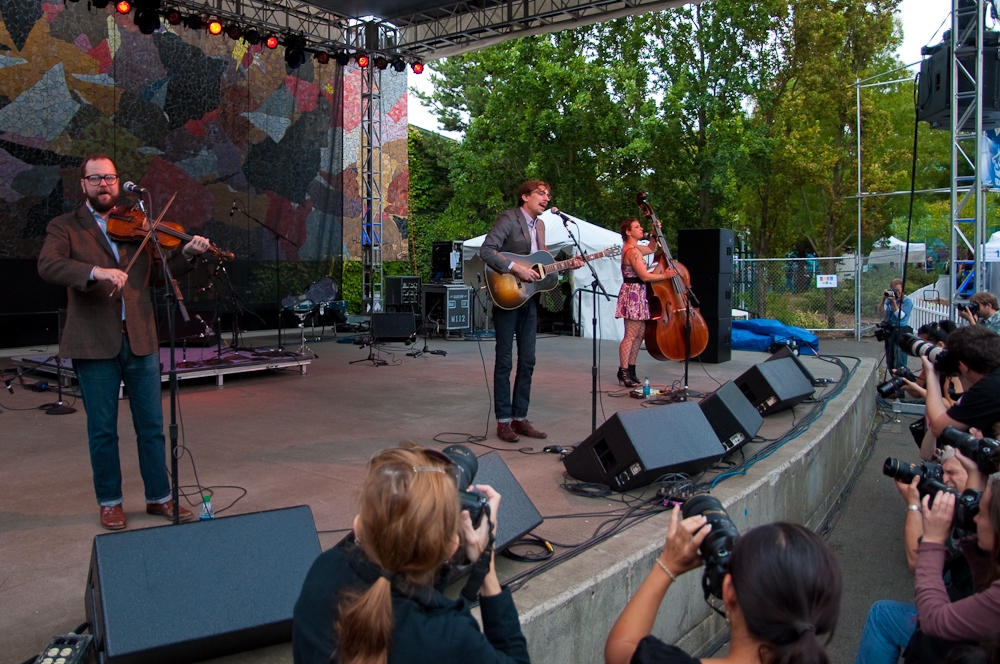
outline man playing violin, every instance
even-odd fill
[[[546,438],[547,434],[535,429],[527,419],[531,383],[534,365],[537,316],[537,297],[532,297],[516,310],[506,310],[494,305],[492,314],[496,337],[496,349],[494,373],[494,402],[498,437],[507,442],[517,442],[520,435],[536,438]],[[489,267],[502,274],[511,273],[525,282],[533,282],[541,277],[532,269],[502,259],[499,252],[506,252],[527,255],[540,250],[546,251],[544,222],[538,218],[545,210],[551,200],[550,187],[546,182],[531,180],[522,184],[516,193],[519,207],[502,212],[487,235],[481,247],[480,256]],[[517,340],[518,362],[512,397],[510,379],[514,336]],[[576,257],[570,269],[582,267],[584,262]]]
[[[112,531],[126,528],[117,432],[119,386],[124,380],[136,434],[140,469],[145,488],[146,513],[173,519],[170,485],[166,468],[158,342],[150,285],[163,283],[163,271],[159,256],[150,242],[140,252],[140,241],[116,241],[107,235],[107,218],[119,199],[119,180],[114,162],[103,153],[86,157],[81,166],[81,188],[87,199],[84,205],[49,222],[38,262],[39,275],[47,282],[66,287],[68,300],[65,325],[60,340],[60,356],[71,358],[84,401],[95,492],[99,504],[101,526]],[[196,235],[180,250],[167,258],[171,273],[176,276],[191,270],[197,258],[210,246],[208,240]],[[178,513],[181,521],[191,520],[192,512],[180,506]],[[127,273],[123,270],[136,257]]]

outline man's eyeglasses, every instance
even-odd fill
[[[103,175],[93,174],[95,175],[90,175],[83,178],[92,185],[99,185],[102,180],[109,185],[114,185],[118,180],[118,175],[114,174],[107,174]]]
[[[549,191],[542,189],[537,189],[532,192],[532,193],[537,194],[545,198],[551,198],[551,195]]]

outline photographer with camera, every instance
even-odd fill
[[[902,328],[908,328],[909,322],[909,316],[913,307],[913,301],[902,293],[902,279],[896,278],[890,282],[890,288],[884,291],[879,307],[884,311],[884,317],[882,323],[878,326],[883,333],[882,338],[885,345],[885,352],[887,373],[891,373],[894,368],[907,366],[907,355],[897,344],[898,334]]]
[[[925,324],[918,329],[917,334],[918,338],[941,348],[945,348],[947,339],[950,333],[956,329],[956,325],[948,319],[944,319],[938,322]],[[904,392],[910,396],[919,399],[926,399],[926,377],[923,369],[914,379],[908,369],[897,369],[893,372],[898,376]],[[939,378],[941,393],[947,407],[953,406],[963,389],[957,373],[950,373],[946,374],[939,372]]]
[[[987,327],[995,332],[1000,333],[1000,316],[997,312],[1000,308],[996,296],[986,291],[974,293],[969,299],[968,304],[955,304],[959,311],[959,315],[973,325],[979,324]]]
[[[475,458],[467,448],[453,446],[444,453],[412,446],[383,450],[372,456],[359,501],[359,512],[354,521],[354,541],[346,540],[319,556],[310,569],[294,610],[293,653],[296,664],[359,663],[373,662],[438,664],[443,661],[530,662],[510,590],[501,589],[495,570],[492,544],[500,495],[485,484],[467,487],[475,473]],[[434,585],[437,576],[460,548],[475,566],[458,600],[447,599]],[[481,521],[477,528],[466,506],[471,498],[480,500]],[[477,596],[481,610],[483,632],[469,610]]]
[[[984,326],[976,325],[962,327],[949,334],[946,344],[946,358],[937,357],[933,364],[926,354],[921,357],[927,379],[926,388],[926,416],[928,428],[934,436],[939,436],[946,427],[951,426],[961,431],[968,431],[972,426],[986,432],[992,431],[994,423],[1000,421],[1000,335]],[[956,364],[965,391],[954,405],[948,407],[942,398],[938,377],[938,366],[943,360],[953,368]]]
[[[605,645],[606,664],[646,663],[689,664],[700,661],[650,635],[659,606],[672,583],[682,574],[707,564],[702,586],[721,597],[730,629],[729,651],[726,657],[701,661],[746,664],[761,662],[768,664],[825,664],[829,661],[819,636],[832,633],[838,620],[841,591],[841,573],[833,552],[819,536],[800,525],[782,522],[757,527],[734,540],[731,554],[712,546],[712,535],[718,535],[720,516],[735,530],[718,501],[712,500],[717,506],[698,514],[679,520],[680,509],[673,510],[664,548],[649,575],[614,624]],[[710,572],[724,563],[721,576]]]

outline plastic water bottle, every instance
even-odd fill
[[[203,501],[200,508],[200,513],[199,520],[207,520],[214,519],[214,513],[210,498],[207,494],[203,496]]]
[[[651,394],[651,390],[649,378],[645,377],[642,390],[644,398],[648,398]]]

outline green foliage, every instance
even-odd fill
[[[767,297],[767,317],[775,319],[785,324],[808,329],[823,329],[828,327],[823,317],[816,311],[802,310],[801,305],[801,298],[789,293],[768,292]]]
[[[250,300],[256,302],[277,302],[288,295],[297,295],[305,291],[309,285],[325,276],[333,276],[330,262],[281,261],[279,265],[281,292],[277,288],[279,275],[276,270],[274,261],[256,261],[252,263],[249,284]]]
[[[348,314],[360,314],[362,310],[362,266],[360,261],[346,261],[343,266],[341,298],[348,302]],[[388,261],[383,263],[383,269],[385,276],[405,276],[413,274],[412,265],[405,261]]]

